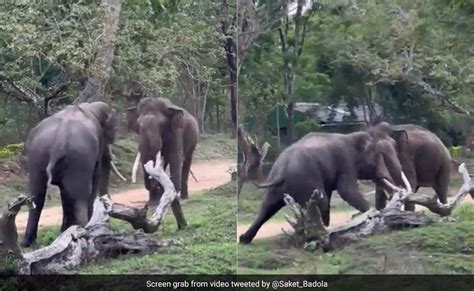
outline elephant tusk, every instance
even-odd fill
[[[123,181],[125,182],[128,180],[122,175],[121,174],[118,170],[113,162],[114,161],[110,161],[112,172],[113,170],[113,173]]]
[[[127,180],[118,170],[112,160],[112,156],[113,158],[114,156],[112,152],[112,145],[109,145],[108,147],[110,156],[111,158],[110,162],[111,168],[113,173],[123,181],[126,182]]]
[[[137,174],[141,156],[140,152],[138,152],[135,159],[132,170],[132,183],[136,183]]]
[[[412,190],[411,186],[406,176],[402,170],[401,175],[402,179],[405,185],[406,190],[409,194],[410,192],[411,194]]]
[[[400,191],[401,189],[398,187],[394,185],[386,179],[384,179],[386,178],[382,179],[382,182],[393,191],[396,192],[396,191]]]

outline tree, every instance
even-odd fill
[[[89,77],[84,88],[74,102],[76,104],[83,102],[87,102],[98,101],[103,99],[106,84],[109,79],[112,72],[112,64],[114,56],[115,44],[121,9],[121,0],[102,0],[100,6],[103,22],[102,26],[103,30],[99,37],[99,41],[97,47],[96,56],[91,67],[89,69]]]
[[[267,9],[263,9],[265,17],[275,20],[269,28],[263,29],[244,61],[240,81],[240,95],[243,115],[250,116],[255,113],[247,109],[249,103],[266,108],[260,104],[286,103],[290,125],[289,131],[292,136],[292,103],[299,101],[315,102],[325,105],[345,106],[351,113],[348,121],[356,116],[356,110],[362,109],[367,123],[382,119],[398,123],[412,122],[425,126],[434,131],[448,144],[459,142],[458,131],[466,131],[464,123],[455,120],[468,119],[474,107],[472,92],[473,60],[468,43],[473,40],[471,31],[474,27],[473,6],[466,1],[401,1],[388,0],[366,1],[260,1]],[[278,99],[274,102],[268,102],[270,94]],[[274,53],[280,49],[280,61]]]

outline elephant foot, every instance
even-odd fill
[[[184,223],[178,224],[178,230],[182,230],[186,228],[187,227],[187,223],[185,221]]]
[[[185,200],[189,199],[189,197],[188,193],[184,193],[184,192],[180,194],[180,199]]]
[[[20,244],[20,246],[26,248],[32,246],[34,244],[35,240],[34,240],[23,238],[23,239]]]
[[[242,234],[239,238],[239,243],[244,244],[250,244],[253,238],[248,237],[244,234]]]
[[[155,199],[151,199],[153,200],[149,200],[147,203],[147,206],[150,208],[156,208],[159,204],[160,200]]]

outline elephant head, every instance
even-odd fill
[[[406,136],[406,132],[402,130],[394,132],[387,123],[383,122],[375,126],[370,127],[366,131],[357,133],[357,149],[361,152],[360,159],[358,163],[359,169],[359,179],[368,179],[373,180],[376,184],[380,185],[389,192],[391,192],[398,187],[402,187],[406,186],[402,171],[402,166],[397,151],[397,143],[391,136],[395,134],[400,137]]]
[[[166,98],[143,98],[140,102],[137,107],[127,108],[127,128],[139,135],[139,150],[142,162],[145,163],[150,160],[155,161],[156,154],[161,151],[162,153],[177,149],[179,153],[182,148],[182,140],[183,122],[184,110],[176,105],[172,104],[170,100]],[[165,144],[170,148],[162,149]]]
[[[79,105],[86,113],[92,115],[96,119],[99,124],[102,131],[102,135],[104,142],[108,145],[113,143],[115,139],[116,116],[114,110],[107,104],[103,102],[94,102],[92,103],[83,103]]]
[[[111,146],[115,140],[116,122],[116,116],[114,110],[107,104],[103,102],[93,102],[91,103],[81,103],[79,106],[88,117],[96,120],[100,128],[103,142],[102,167],[99,180],[99,189],[100,195],[107,194],[108,192],[108,183],[110,170],[125,182],[127,180],[120,174],[112,160],[113,156]]]

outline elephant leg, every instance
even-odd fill
[[[237,196],[239,199],[241,191],[243,184],[244,181],[243,181],[242,177],[241,177],[237,179]]]
[[[84,226],[88,223],[89,219],[89,201],[84,199],[77,199],[74,204],[74,208],[75,224],[82,226]]]
[[[24,237],[21,244],[24,247],[28,247],[32,245],[36,240],[37,234],[38,224],[42,210],[44,206],[46,190],[47,190],[47,178],[45,173],[31,173],[29,181],[29,189],[36,207],[30,210],[29,212],[27,225]]]
[[[285,203],[283,199],[283,195],[274,193],[268,191],[264,200],[262,203],[261,208],[259,214],[256,219],[245,233],[240,236],[239,241],[240,243],[247,244],[251,242],[263,224],[269,219],[285,205]]]
[[[382,187],[376,186],[375,195],[375,207],[377,210],[381,210],[385,208],[387,199],[385,191]]]
[[[412,189],[415,193],[417,192],[419,188],[417,184],[417,178],[414,169],[409,168],[407,171],[403,170],[406,172],[408,172],[409,173],[405,173]],[[404,206],[404,210],[407,211],[415,211],[415,205],[414,203],[406,202]]]
[[[324,194],[324,198],[320,200],[320,204],[318,206],[321,214],[321,218],[325,226],[329,226],[330,222],[330,202],[332,194],[332,192],[327,192],[330,194]]]
[[[434,189],[441,203],[446,204],[447,202],[448,188],[450,177],[450,170],[449,168],[446,170],[444,170],[440,172],[436,181]]]
[[[93,196],[92,193],[92,189],[93,189],[91,176],[86,176],[82,173],[72,173],[63,177],[62,185],[64,190],[61,194],[62,198],[65,202],[63,206],[64,213],[66,220],[64,227],[66,229],[72,225],[76,225],[85,226],[89,220],[89,212],[90,202]]]
[[[337,190],[342,199],[347,202],[347,203],[361,212],[367,211],[370,207],[368,202],[364,199],[363,195],[359,192],[356,178],[346,174],[339,175],[337,186]]]
[[[70,200],[70,194],[68,194],[65,188],[61,185],[60,187],[61,191],[61,200],[63,213],[62,224],[60,229],[62,233],[63,232],[72,225],[74,225],[74,218],[73,211],[74,213],[73,202],[71,198]]]
[[[183,199],[187,199],[189,198],[188,189],[188,181],[191,167],[192,159],[192,153],[186,157],[183,163],[182,169],[181,186],[181,198]]]
[[[101,163],[97,162],[95,166],[92,178],[92,194],[88,202],[88,219],[90,219],[92,215],[94,202],[96,197],[97,197],[99,189],[99,183],[100,175]]]
[[[182,179],[182,175],[183,163],[181,154],[178,152],[173,152],[168,156],[167,155],[166,160],[169,161],[171,181],[172,181],[176,191],[181,193]],[[187,224],[182,209],[179,197],[172,202],[171,206],[172,210],[177,222],[178,229],[182,229],[186,227]]]

